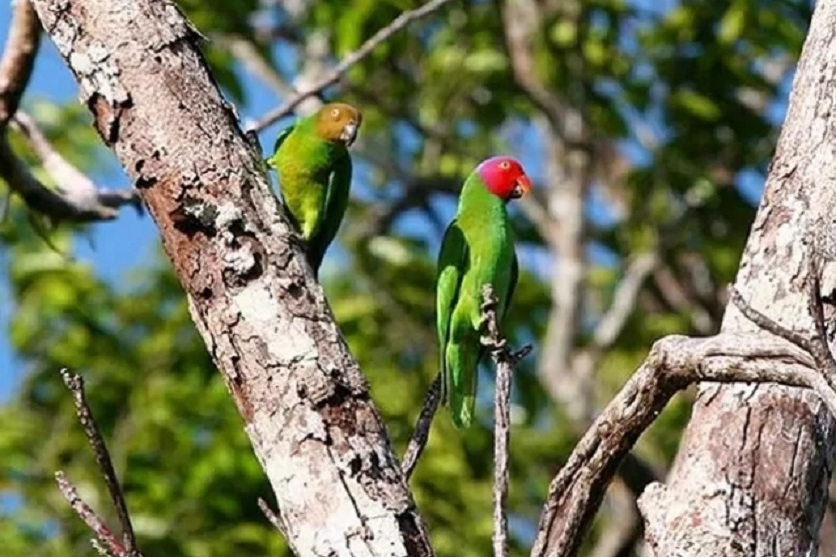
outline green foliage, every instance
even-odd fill
[[[201,557],[290,553],[257,510],[255,499],[270,493],[233,403],[191,323],[181,289],[162,257],[138,265],[112,285],[91,267],[72,259],[76,230],[63,227],[51,236],[64,257],[45,246],[28,228],[24,211],[16,201],[0,227],[3,263],[14,310],[7,336],[26,372],[21,387],[0,410],[0,545],[8,557],[92,555],[86,530],[59,496],[51,474],[60,467],[82,487],[83,495],[113,522],[112,512],[57,370],[68,366],[85,376],[94,410],[111,448],[145,554]],[[593,189],[609,217],[589,226],[586,246],[609,257],[591,256],[578,344],[587,343],[592,326],[609,305],[621,274],[618,265],[637,253],[658,248],[664,265],[642,290],[637,310],[597,370],[596,402],[604,404],[629,376],[658,336],[715,329],[722,311],[721,287],[732,280],[755,209],[737,187],[741,172],[764,173],[778,132],[768,109],[784,94],[765,67],[798,56],[809,15],[808,2],[784,0],[681,1],[664,11],[647,11],[626,0],[538,2],[545,10],[532,37],[535,74],[551,92],[580,111],[593,130],[591,140],[629,147],[634,156],[619,178],[602,171]],[[526,155],[535,176],[546,176],[544,139],[549,132],[536,103],[515,83],[496,2],[462,0],[402,31],[349,72],[344,97],[364,110],[353,199],[339,237],[342,254],[333,247],[322,270],[328,297],[351,349],[361,365],[399,453],[404,450],[425,391],[437,371],[434,313],[435,255],[444,225],[452,212],[451,193],[477,161],[499,150]],[[550,245],[519,211],[514,211],[524,267],[507,322],[514,343],[535,342],[536,350],[515,376],[515,426],[513,431],[511,508],[514,515],[514,555],[524,555],[549,482],[581,433],[540,385],[535,364],[552,308],[548,271],[531,262],[549,257]],[[191,0],[180,2],[200,31],[212,39],[206,57],[229,96],[245,106],[256,91],[220,38],[243,37],[289,81],[300,65],[275,53],[301,53],[311,31],[325,32],[335,59],[350,51],[403,10],[419,6],[420,0],[323,0],[293,14],[274,3]],[[485,367],[477,413],[481,422],[462,436],[453,429],[446,411],[441,411],[411,485],[440,557],[490,554],[491,370]],[[108,165],[84,107],[43,102],[29,105],[61,152],[86,171]],[[669,466],[688,415],[690,393],[680,394],[642,439],[635,453],[659,470]],[[608,526],[604,515],[588,545]]]

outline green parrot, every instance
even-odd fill
[[[265,162],[277,170],[281,195],[297,227],[306,243],[308,261],[316,277],[326,251],[336,235],[347,207],[352,173],[352,163],[348,148],[355,140],[362,121],[362,115],[358,109],[346,103],[331,103],[323,106],[315,113],[299,120],[279,134],[275,143],[273,156]]]
[[[479,361],[485,352],[480,340],[482,285],[490,282],[497,298],[500,320],[504,317],[517,281],[518,267],[512,232],[506,208],[507,201],[520,197],[530,190],[531,183],[518,160],[507,156],[496,156],[483,161],[467,178],[461,191],[457,213],[444,234],[438,258],[436,307],[442,378],[441,385],[441,399],[449,405],[453,422],[457,428],[467,428],[473,420]]]

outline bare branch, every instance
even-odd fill
[[[507,530],[508,526],[507,515],[507,504],[509,477],[510,412],[511,372],[511,364],[507,359],[500,361],[500,357],[494,356],[494,361],[497,366],[495,393],[494,471],[494,495],[493,518],[494,522],[493,547],[495,557],[508,557],[508,551]]]
[[[345,57],[329,72],[312,85],[297,93],[277,108],[271,111],[255,124],[253,130],[260,131],[293,111],[296,106],[306,99],[322,92],[325,88],[338,82],[346,71],[369,55],[372,51],[413,21],[429,15],[451,1],[449,0],[431,0],[422,6],[413,10],[403,12],[389,24],[382,28],[355,51]]]
[[[286,539],[290,539],[287,534],[286,526],[283,521],[279,513],[272,510],[269,505],[264,499],[259,497],[257,501],[258,506],[267,519]]]
[[[812,348],[813,344],[810,338],[804,334],[790,329],[773,320],[750,305],[749,303],[733,285],[729,287],[730,302],[739,309],[742,314],[748,319],[761,328],[770,333],[785,339],[791,342],[806,352],[812,354]]]
[[[63,471],[56,471],[55,477],[59,490],[76,513],[95,534],[96,538],[92,539],[92,544],[95,549],[107,557],[120,557],[129,555],[116,536],[109,528],[98,514],[80,498],[77,489],[66,477]]]
[[[790,341],[760,333],[724,333],[712,337],[692,338],[676,335],[665,337],[654,344],[647,358],[621,390],[603,410],[577,445],[566,463],[550,484],[548,499],[540,519],[537,537],[531,557],[550,557],[574,555],[619,464],[641,434],[653,421],[676,392],[697,382],[767,382],[812,389],[819,395],[831,411],[836,413],[836,393],[817,370],[811,356]]]
[[[117,513],[122,532],[122,544],[123,550],[117,554],[121,557],[136,557],[140,556],[126,503],[108,451],[104,440],[93,416],[85,395],[83,379],[78,375],[64,368],[61,372],[62,379],[73,396],[77,417],[84,430],[94,454],[97,463],[103,474],[108,491]]]
[[[111,208],[98,206],[92,208],[78,207],[62,197],[59,193],[50,189],[40,182],[29,170],[24,162],[19,159],[11,149],[5,137],[0,137],[0,176],[7,184],[12,191],[21,197],[29,208],[57,221],[62,220],[80,222],[111,220],[117,216],[115,211]]]
[[[615,342],[623,329],[635,306],[637,298],[646,279],[655,269],[659,262],[659,257],[654,251],[637,255],[628,266],[623,277],[617,286],[610,306],[598,324],[593,334],[592,343],[596,350],[605,351]]]
[[[232,55],[242,63],[247,70],[269,87],[279,96],[290,96],[297,93],[296,89],[283,78],[280,74],[264,57],[258,50],[255,43],[251,40],[240,35],[231,34],[227,35],[219,35],[217,38],[220,43],[227,48]]]
[[[409,480],[426,445],[433,418],[438,408],[440,400],[442,373],[437,374],[426,395],[412,436],[409,442],[403,458],[402,469],[406,481]]]
[[[13,119],[13,124],[21,132],[47,172],[56,184],[60,197],[79,211],[96,213],[114,218],[118,213],[115,208],[125,204],[130,204],[142,215],[141,201],[135,189],[131,188],[120,191],[101,190],[84,174],[63,157],[49,142],[32,117],[22,110],[18,110]]]
[[[482,288],[482,325],[486,333],[481,339],[482,345],[490,351],[491,357],[496,367],[494,450],[494,499],[493,516],[494,524],[493,543],[494,557],[508,557],[508,538],[507,503],[509,476],[510,412],[511,378],[514,365],[532,349],[528,345],[515,355],[509,350],[507,340],[499,328],[498,301],[490,284],[484,284]]]
[[[28,0],[17,0],[13,3],[13,11],[8,35],[0,62],[0,134],[17,109],[19,103],[30,77],[39,44],[40,32],[40,25],[35,11]]]
[[[110,550],[96,538],[92,538],[88,541],[90,541],[91,545],[98,553],[104,557],[116,557],[109,551]]]

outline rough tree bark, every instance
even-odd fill
[[[80,83],[82,101],[91,108],[100,137],[115,151],[159,226],[163,244],[188,296],[192,316],[236,402],[257,455],[277,496],[284,532],[299,557],[432,555],[426,530],[416,510],[366,384],[333,319],[320,287],[314,282],[289,225],[272,195],[258,151],[247,143],[231,107],[222,98],[197,47],[199,36],[171,1],[165,0],[32,0],[40,20]]]
[[[640,498],[650,544],[657,556],[785,556],[814,555],[836,448],[836,434],[832,417],[816,395],[787,386],[734,384],[729,386],[703,385],[666,488],[655,483]],[[795,78],[789,109],[768,177],[765,191],[738,273],[736,286],[752,305],[779,322],[795,330],[813,329],[805,292],[810,254],[820,253],[831,262],[836,255],[832,212],[836,204],[836,114],[833,110],[836,73],[836,0],[819,0]],[[723,322],[722,332],[750,331],[757,328],[730,305]]]

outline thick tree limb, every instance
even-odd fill
[[[199,37],[172,1],[163,0],[33,0],[40,19],[80,83],[82,99],[93,112],[96,126],[134,181],[160,230],[163,246],[187,294],[191,315],[238,407],[255,452],[273,488],[290,543],[298,556],[432,556],[426,528],[416,509],[366,383],[335,322],[322,291],[308,268],[297,236],[271,191],[259,153],[246,140],[231,109],[219,92],[198,49]]]
[[[692,338],[676,335],[669,336],[655,342],[647,358],[621,390],[603,410],[577,445],[566,463],[550,484],[548,499],[539,523],[538,535],[531,553],[532,557],[550,557],[574,555],[618,465],[642,433],[655,419],[676,392],[698,382],[769,382],[812,389],[836,412],[836,394],[816,369],[812,357],[789,341],[759,333],[740,333],[701,338]]]
[[[85,395],[83,378],[65,369],[61,371],[63,381],[72,394],[77,416],[87,437],[115,508],[121,529],[121,540],[117,538],[104,522],[78,495],[77,490],[61,471],[56,472],[56,479],[59,489],[79,516],[93,531],[96,535],[93,545],[98,550],[114,557],[141,557],[137,544],[126,503],[105,442],[96,423]]]
[[[372,51],[385,42],[393,35],[404,28],[413,21],[429,15],[451,1],[449,0],[430,0],[421,7],[402,13],[390,23],[378,31],[355,51],[345,57],[329,72],[313,84],[294,95],[277,108],[271,111],[255,124],[253,130],[260,131],[293,111],[296,106],[306,99],[321,92],[326,88],[338,82],[346,71],[369,55]]]

